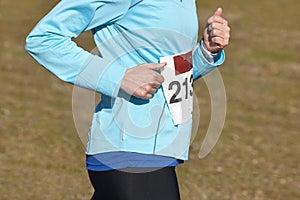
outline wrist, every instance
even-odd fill
[[[215,56],[219,54],[222,50],[222,48],[221,50],[218,46],[217,48],[217,45],[212,42],[207,40],[203,37],[202,37],[201,41],[203,48],[213,56]]]

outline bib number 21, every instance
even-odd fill
[[[181,82],[176,80],[169,83],[169,85],[168,89],[174,92],[171,98],[169,103],[171,104],[175,103],[182,102],[183,99],[187,100],[188,98],[192,98],[193,96],[193,74],[191,74],[189,78],[187,76],[181,84]],[[183,92],[180,90],[184,90]]]

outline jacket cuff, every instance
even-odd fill
[[[206,58],[201,49],[200,43],[198,43],[198,45],[194,51],[193,54],[193,65],[194,79],[196,79],[203,76],[208,73],[214,69],[218,66],[222,64],[225,60],[225,54],[224,50],[223,50],[215,56],[213,58],[214,61],[213,62],[209,62]]]

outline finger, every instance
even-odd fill
[[[220,37],[214,37],[210,40],[220,48],[223,48],[227,46],[229,43],[229,39],[225,39]]]
[[[220,37],[224,39],[230,38],[229,37],[229,32],[221,30],[215,29],[213,29],[209,34],[211,38],[216,37]]]
[[[145,97],[145,99],[151,99],[153,96],[153,94],[149,93],[147,93]]]
[[[147,84],[143,86],[143,88],[146,92],[147,93],[152,93],[150,94],[155,93],[156,93],[157,89],[153,87],[149,84]]]
[[[154,70],[159,70],[163,69],[166,65],[168,63],[165,62],[163,63],[154,63],[148,64],[145,66],[149,69]]]
[[[222,17],[218,16],[212,16],[208,19],[207,23],[210,24],[214,22],[223,24],[227,25],[228,23],[228,21]]]
[[[145,92],[143,96],[140,98],[147,99],[151,99],[153,96],[153,94],[149,92]]]
[[[153,88],[158,88],[162,85],[161,84],[160,82],[152,82],[154,83],[150,83]]]
[[[215,11],[214,16],[222,16],[222,11],[223,13],[222,8],[219,8]]]
[[[208,27],[208,30],[212,31],[212,30],[216,29],[226,32],[230,32],[230,27],[228,25],[215,22],[211,23]]]
[[[158,82],[160,84],[164,82],[164,77],[160,74],[156,72],[155,77],[155,82]]]
[[[140,88],[136,90],[133,94],[134,96],[140,98],[144,99],[148,99],[152,98],[152,94],[147,92],[146,90]]]
[[[151,88],[151,90],[147,93],[155,94],[157,91],[157,89],[155,88]]]

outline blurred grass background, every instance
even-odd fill
[[[231,44],[226,50],[227,60],[220,70],[224,80],[228,101],[228,108],[225,126],[221,137],[213,151],[205,159],[199,160],[197,156],[210,119],[210,98],[203,80],[199,80],[195,84],[201,111],[200,126],[197,137],[191,147],[190,160],[177,169],[183,200],[217,200],[221,199],[238,200],[293,200],[300,199],[300,166],[299,162],[300,142],[300,92],[299,88],[300,78],[300,0],[294,0],[251,0],[228,0],[216,1],[198,1],[200,25],[202,29],[206,19],[220,6],[224,9],[224,17],[229,20],[232,31]],[[25,38],[36,23],[56,4],[57,0],[42,1],[32,0],[14,1],[0,0],[0,43],[1,47],[0,62],[0,82],[1,86],[0,97],[0,199],[52,199],[89,199],[93,191],[85,170],[85,162],[84,147],[76,133],[72,115],[72,86],[58,80],[32,60],[23,50]],[[89,50],[95,48],[88,32],[76,39],[80,45]]]

